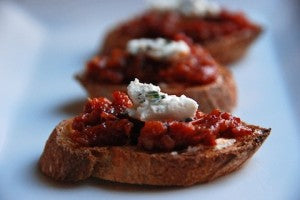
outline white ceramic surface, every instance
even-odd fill
[[[164,188],[135,186],[91,180],[78,184],[59,184],[41,176],[37,169],[37,161],[43,149],[45,142],[53,128],[58,122],[79,112],[86,94],[73,79],[73,75],[82,69],[84,63],[96,50],[101,37],[110,25],[135,13],[143,7],[140,0],[122,1],[88,1],[60,1],[56,0],[42,1],[25,0],[23,1],[0,2],[0,92],[1,96],[0,113],[0,200],[31,199],[176,199],[269,199],[275,200],[284,199],[300,199],[300,169],[300,141],[297,123],[299,119],[295,114],[298,109],[297,96],[298,87],[289,84],[293,83],[300,84],[299,80],[294,80],[297,76],[294,63],[300,64],[298,59],[289,60],[287,56],[283,58],[276,55],[283,53],[282,48],[286,49],[285,55],[296,52],[292,41],[295,33],[291,33],[287,39],[291,46],[279,46],[278,37],[281,33],[278,23],[270,17],[275,9],[272,2],[285,6],[283,17],[288,15],[296,8],[287,6],[278,1],[261,1],[265,9],[254,5],[249,1],[237,5],[230,1],[235,7],[245,8],[255,18],[266,26],[265,32],[253,46],[245,58],[236,64],[232,68],[239,87],[239,104],[234,113],[248,122],[272,128],[272,134],[247,165],[237,172],[209,183],[186,188]],[[294,71],[294,74],[285,70]]]

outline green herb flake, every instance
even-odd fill
[[[158,91],[149,91],[145,96],[149,101],[157,103],[162,99],[163,99],[167,96],[165,95],[160,95]]]

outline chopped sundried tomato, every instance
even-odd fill
[[[133,106],[133,103],[132,102],[126,93],[119,91],[115,91],[115,93],[114,91],[112,95],[113,97],[113,105],[116,106],[120,106],[125,108],[129,108]]]
[[[126,113],[126,108],[132,107],[132,103],[127,95],[122,92],[113,92],[114,101],[111,102],[105,98],[98,98],[88,99],[84,108],[84,112],[78,116],[74,118],[72,125],[72,130],[70,136],[71,139],[80,145],[85,146],[104,146],[127,145],[138,145],[138,147],[151,151],[167,151],[178,150],[199,144],[211,146],[216,144],[216,139],[221,137],[238,139],[242,137],[253,133],[253,130],[248,126],[244,125],[239,118],[235,117],[228,113],[215,110],[208,114],[197,111],[195,117],[181,121],[176,121],[168,120],[163,122],[159,121],[150,121],[142,122],[137,119],[130,118]]]
[[[129,54],[124,50],[113,51],[108,54],[95,56],[87,65],[85,76],[87,80],[104,83],[117,84],[126,84],[135,78],[137,78],[143,82],[154,83],[164,82],[169,83],[178,83],[178,82],[192,85],[195,84],[205,84],[213,82],[216,78],[218,74],[217,68],[217,64],[210,55],[210,54],[200,47],[191,43],[189,45],[191,50],[190,53],[179,58],[164,59],[160,60],[153,58],[143,54],[135,55],[133,56]],[[177,38],[182,38],[182,36],[178,36]]]
[[[138,139],[138,145],[148,150],[157,149],[165,150],[162,148],[166,147],[161,145],[161,140],[167,131],[167,127],[162,122],[158,121],[147,121],[141,131],[140,135]]]
[[[85,105],[84,110],[85,113],[89,113],[93,111],[94,110],[107,112],[111,111],[112,105],[111,101],[108,100],[108,99],[101,97],[97,98],[88,99]]]
[[[215,140],[220,137],[231,138],[238,138],[253,133],[252,129],[247,127],[242,124],[239,118],[233,116],[228,113],[222,112],[218,110],[213,110],[210,114],[205,114],[201,112],[197,112],[194,120],[185,122],[173,121],[168,121],[164,123],[156,121],[151,121],[147,122],[141,132],[139,139],[139,145],[144,148],[148,150],[161,150],[165,151],[170,150],[171,145],[173,149],[180,149],[185,148],[191,145],[203,144],[205,145],[212,146],[216,144]],[[166,131],[166,125],[168,128]],[[168,143],[164,141],[169,141]]]
[[[126,109],[127,108],[132,106],[132,103],[129,98],[125,93],[121,92],[116,92],[112,95],[114,96],[114,101],[112,102],[107,99],[102,97],[98,98],[89,99],[85,105],[84,109],[84,113],[74,118],[72,125],[73,133],[71,137],[80,144],[86,146],[94,146],[117,145],[123,145],[130,142],[130,134],[134,124],[127,119],[120,118],[123,114]]]

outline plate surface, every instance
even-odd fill
[[[232,67],[239,89],[239,104],[234,113],[250,123],[272,128],[272,133],[262,147],[246,165],[239,171],[210,183],[186,188],[168,188],[146,187],[111,183],[92,179],[78,184],[64,184],[56,183],[42,176],[37,169],[37,162],[50,133],[57,123],[80,112],[86,95],[72,76],[81,70],[86,60],[96,51],[101,38],[107,29],[115,23],[144,8],[140,0],[132,1],[89,1],[89,5],[84,1],[40,1],[26,0],[18,3],[6,2],[0,2],[0,93],[2,97],[0,122],[1,127],[0,136],[0,200],[29,199],[139,199],[163,199],[167,198],[180,199],[296,199],[300,197],[299,187],[300,183],[300,142],[296,114],[297,108],[295,92],[291,90],[292,86],[288,84],[295,82],[293,74],[285,72],[293,69],[292,62],[287,62],[287,57],[282,60],[277,56],[281,51],[276,40],[279,33],[278,26],[270,17],[272,13],[272,6],[267,10],[256,7],[247,1],[234,6],[242,8],[265,27],[265,32],[253,46],[245,58]],[[262,6],[266,7],[272,5],[264,2]],[[294,37],[292,32],[288,41]],[[290,12],[286,6],[284,12]],[[281,62],[286,62],[283,69]],[[295,84],[300,84],[298,79]]]

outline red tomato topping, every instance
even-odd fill
[[[211,83],[215,80],[218,74],[216,62],[213,59],[206,51],[199,46],[189,43],[191,51],[189,55],[183,55],[179,58],[166,59],[160,60],[156,59],[144,54],[130,55],[124,50],[117,50],[105,55],[98,55],[89,62],[86,67],[85,76],[88,80],[102,83],[121,84],[127,84],[136,77],[143,82],[156,84],[161,82],[172,83],[182,83],[190,85],[196,84],[198,85]],[[187,41],[186,37],[178,35],[177,38]]]
[[[238,138],[253,133],[252,129],[247,127],[242,124],[239,118],[233,116],[228,113],[221,112],[218,110],[214,110],[209,114],[205,114],[198,112],[195,119],[189,122],[180,122],[176,121],[172,122],[167,122],[164,124],[161,122],[152,121],[146,122],[145,127],[141,131],[138,145],[143,147],[148,150],[159,150],[166,151],[170,150],[171,145],[164,145],[161,141],[163,137],[168,136],[169,143],[172,143],[172,149],[178,149],[185,148],[191,145],[195,145],[201,143],[207,145],[216,145],[215,139],[220,137],[231,138]],[[169,127],[167,132],[165,126]]]
[[[89,99],[88,100],[85,105],[84,110],[84,112],[89,113],[90,113],[95,110],[103,111],[108,112],[111,110],[112,104],[108,99],[101,97],[97,98]]]
[[[151,10],[140,16],[137,17],[123,25],[118,30],[130,38],[152,38],[159,37],[174,38],[174,35],[178,33],[183,33],[197,43],[204,43],[209,40],[217,38],[221,36],[232,34],[238,31],[243,30],[256,30],[259,28],[250,22],[243,13],[237,12],[235,13],[224,10],[217,16],[206,17],[190,16],[184,16],[177,12],[169,11],[163,12]]]
[[[130,142],[130,132],[133,127],[133,123],[127,119],[122,117],[126,108],[132,107],[132,103],[128,96],[124,93],[118,91],[113,93],[114,102],[112,102],[105,98],[100,97],[98,98],[88,99],[88,100],[84,108],[84,113],[74,118],[73,125],[72,123],[73,132],[71,135],[72,139],[81,145],[86,146],[94,146],[117,145],[124,145]]]
[[[133,103],[132,102],[126,93],[119,91],[114,91],[112,95],[114,99],[113,105],[125,108],[129,108],[133,106]]]
[[[170,150],[174,147],[174,143],[171,138],[166,138],[167,129],[166,125],[162,122],[158,121],[148,121],[141,130],[140,135],[138,139],[139,143],[138,141],[139,146],[140,146],[147,150],[159,149]]]
[[[126,113],[126,108],[132,107],[132,102],[125,93],[117,91],[113,93],[114,100],[111,102],[105,98],[97,98],[89,99],[86,104],[84,109],[84,113],[74,118],[72,126],[73,130],[70,137],[81,146],[103,146],[126,145],[136,145],[143,149],[151,151],[170,151],[183,149],[194,145],[201,144],[211,146],[216,144],[215,139],[220,137],[225,138],[233,138],[238,139],[242,137],[253,133],[252,129],[244,125],[239,118],[235,117],[228,113],[215,110],[208,114],[198,111],[194,118],[187,119],[184,121],[152,121],[142,122],[136,119],[130,118]]]

